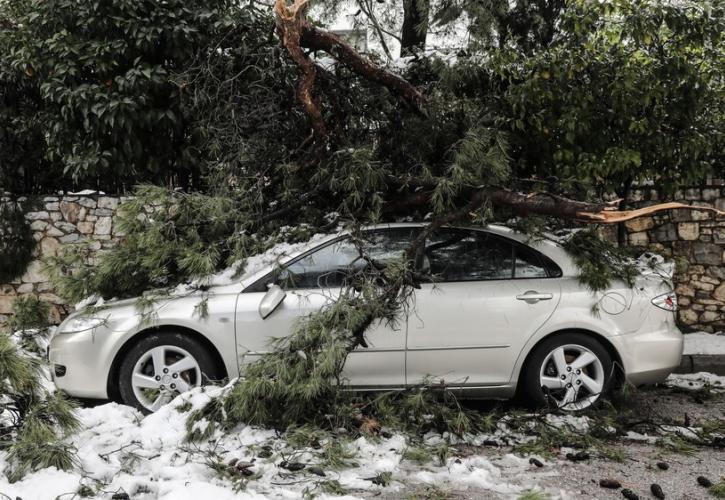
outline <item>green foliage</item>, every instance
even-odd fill
[[[725,481],[722,481],[710,487],[708,491],[713,497],[718,498],[725,498]]]
[[[409,447],[404,450],[403,455],[403,459],[418,463],[419,464],[424,464],[430,462],[432,459],[431,453],[425,448],[421,447]]]
[[[189,68],[210,50],[216,38],[228,32],[235,8],[223,0],[191,3],[179,1],[138,3],[133,1],[78,3],[67,0],[55,0],[39,3],[26,0],[4,1],[0,35],[0,93],[0,116],[4,113],[15,126],[32,133],[25,140],[16,133],[8,138],[16,156],[24,150],[34,149],[33,163],[26,159],[18,166],[9,161],[0,163],[6,178],[11,182],[13,171],[25,175],[9,186],[25,190],[38,189],[34,182],[66,188],[69,180],[86,180],[117,189],[141,179],[162,181],[172,179],[185,185],[199,174],[193,130],[194,115],[184,104],[188,83],[175,81],[175,76]],[[49,166],[57,178],[23,167],[28,164],[37,168],[38,163]],[[21,102],[13,104],[12,96],[20,96]],[[67,185],[58,184],[64,178]]]
[[[40,362],[38,358],[20,351],[8,335],[0,333],[0,394],[4,394],[0,405],[0,414],[5,422],[0,428],[0,447],[7,449],[9,466],[6,472],[11,481],[20,480],[26,473],[45,467],[54,466],[61,470],[68,470],[74,465],[72,448],[61,440],[65,434],[76,429],[78,424],[74,412],[74,405],[60,393],[50,394],[41,386]]]
[[[11,202],[0,202],[0,282],[7,283],[22,275],[33,258],[32,253],[36,245],[29,222],[25,219],[22,204]]]
[[[210,275],[236,257],[234,245],[241,245],[242,241],[230,241],[240,220],[231,199],[198,194],[183,194],[152,186],[143,186],[136,191],[136,196],[121,206],[117,222],[119,230],[126,235],[125,240],[105,255],[97,267],[90,262],[91,252],[84,244],[69,246],[63,254],[47,261],[59,293],[68,299],[76,301],[95,293],[107,298],[140,295],[148,289],[172,286],[179,282]],[[249,241],[250,246],[254,247],[254,241]]]
[[[33,353],[39,356],[44,356],[44,351],[47,337],[49,333],[48,327],[50,326],[49,317],[49,308],[48,304],[42,301],[35,295],[28,295],[19,298],[14,301],[12,309],[12,314],[8,322],[9,330],[19,336],[19,346],[25,351],[29,353]]]
[[[717,2],[686,1],[668,5],[658,1],[550,2],[548,16],[541,11],[540,2],[525,1],[497,10],[494,3],[465,7],[459,2],[444,2],[458,8],[445,22],[460,22],[459,14],[465,9],[484,23],[473,25],[471,55],[443,73],[443,83],[458,97],[486,102],[510,137],[513,171],[520,177],[554,180],[553,189],[590,187],[599,194],[613,191],[624,197],[633,181],[655,181],[657,189],[671,194],[677,185],[699,182],[707,172],[720,168],[725,137],[722,71],[725,58],[725,13]],[[531,36],[542,28],[548,35]],[[490,30],[498,31],[499,37],[489,37]],[[487,54],[483,63],[476,56],[480,53]]]
[[[28,295],[17,298],[13,304],[12,315],[9,322],[9,327],[11,331],[26,330],[30,329],[41,330],[47,328],[49,324],[48,316],[49,312],[49,308],[48,304],[42,301],[35,295]]]
[[[542,491],[534,490],[528,490],[518,497],[518,500],[547,500],[550,498],[548,494]]]
[[[573,258],[580,271],[579,280],[593,291],[599,291],[608,288],[613,280],[621,280],[631,288],[638,273],[636,266],[625,250],[617,247],[612,243],[602,238],[595,227],[574,232],[564,243],[564,247]]]

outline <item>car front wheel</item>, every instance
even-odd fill
[[[605,348],[596,340],[585,334],[579,333],[567,333],[547,339],[535,348],[527,363],[523,381],[523,392],[528,402],[536,406],[547,406],[569,411],[582,410],[593,405],[608,392],[613,374],[613,365],[611,357]]]
[[[119,392],[123,403],[135,407],[145,413],[154,412],[180,394],[211,380],[215,380],[219,378],[215,360],[205,347],[190,336],[178,333],[161,332],[146,335],[129,350],[121,363],[119,373]]]

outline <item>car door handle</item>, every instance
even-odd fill
[[[528,303],[535,303],[541,300],[550,300],[553,298],[553,294],[549,293],[541,293],[534,291],[528,291],[523,294],[516,296],[516,299],[525,301]]]

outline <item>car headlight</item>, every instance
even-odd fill
[[[107,322],[106,318],[80,316],[72,319],[65,323],[58,332],[60,334],[77,333],[85,331],[90,331],[99,326]]]

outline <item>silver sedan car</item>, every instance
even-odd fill
[[[609,290],[594,293],[580,283],[578,269],[564,249],[550,240],[533,241],[505,227],[491,226],[483,228],[441,228],[427,240],[419,263],[433,279],[415,291],[409,314],[395,326],[381,322],[366,332],[368,348],[358,347],[347,359],[344,375],[355,390],[390,390],[434,382],[466,390],[473,397],[508,398],[518,393],[531,403],[553,405],[574,411],[591,405],[615,383],[625,380],[637,386],[662,381],[679,365],[684,341],[675,323],[676,297],[668,280],[654,273],[641,275],[633,288],[617,282]],[[134,299],[108,302],[102,309],[75,312],[60,325],[49,346],[49,357],[56,386],[74,397],[115,399],[151,413],[180,393],[210,381],[243,376],[244,368],[269,349],[270,338],[288,335],[296,321],[334,300],[351,269],[361,264],[359,250],[345,233],[327,236],[296,248],[265,266],[254,266],[237,280],[228,280],[206,290],[174,295],[157,302],[151,316],[139,314]],[[370,257],[383,261],[401,253],[422,228],[421,223],[380,225],[365,230]],[[198,306],[206,295],[204,315]]]

